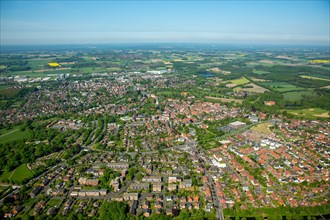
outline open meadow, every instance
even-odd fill
[[[296,116],[300,116],[306,118],[312,119],[321,118],[329,118],[330,116],[329,111],[323,109],[317,108],[309,108],[311,109],[294,110],[287,110],[287,112]]]
[[[281,92],[286,92],[293,91],[304,90],[304,88],[295,86],[295,85],[284,82],[264,82],[260,84],[271,89]]]
[[[32,178],[33,177],[33,173],[27,168],[26,164],[22,164],[14,170],[9,172],[5,171],[2,175],[1,174],[0,181],[7,180],[19,181],[18,182],[25,180],[24,179]]]
[[[304,98],[309,97],[315,97],[318,95],[312,90],[304,90],[300,91],[294,91],[283,93],[283,96],[284,100],[293,102],[298,101]]]
[[[19,126],[16,126],[10,129],[9,130],[5,128],[0,130],[0,143],[4,143],[15,140],[21,140],[30,137],[30,132],[25,130],[23,131],[20,130]]]
[[[250,83],[245,85],[246,87],[247,88],[243,87],[238,87],[234,88],[234,91],[243,91],[250,92],[259,93],[263,93],[267,91],[269,91],[269,90],[257,85],[253,83]]]
[[[272,133],[272,132],[269,128],[271,125],[271,123],[267,123],[269,122],[265,123],[259,124],[255,126],[254,126],[251,128],[249,129],[251,130],[259,133],[266,134],[268,135]]]

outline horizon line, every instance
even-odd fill
[[[187,44],[196,45],[237,45],[235,46],[243,45],[245,46],[254,45],[285,46],[291,45],[294,46],[330,46],[330,43],[300,43],[302,42],[294,43],[286,43],[282,42],[280,43],[268,42],[270,43],[262,42],[253,42],[255,43],[243,42],[238,43],[230,42],[168,42],[164,42],[158,41],[160,42],[123,42],[95,43],[38,43],[21,43],[9,44],[11,43],[0,44],[0,47],[17,46],[96,46],[117,45],[155,45],[166,44],[170,45],[173,44],[178,44],[189,45]]]

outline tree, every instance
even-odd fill
[[[22,220],[30,220],[32,218],[28,215],[24,215],[22,218]]]
[[[78,217],[73,213],[71,213],[68,217],[69,220],[78,220]]]
[[[140,173],[138,173],[136,177],[137,179],[141,181],[143,177],[144,176]]]
[[[100,215],[99,219],[102,220],[125,220],[127,217],[128,209],[128,205],[124,203],[120,202],[104,202],[100,210]]]
[[[181,210],[181,211],[179,215],[179,219],[181,220],[182,218],[182,220],[187,219],[189,219],[190,215],[190,213],[185,209]]]

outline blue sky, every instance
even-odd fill
[[[329,7],[330,1],[305,0],[285,1],[258,0],[254,1],[173,1],[77,1],[52,0],[34,1],[1,0],[1,44],[71,44],[126,43],[168,42],[205,43],[290,44],[329,44]]]

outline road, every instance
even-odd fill
[[[212,196],[214,200],[214,202],[216,206],[217,215],[217,219],[222,220],[224,220],[223,210],[222,210],[220,202],[219,193],[216,188],[215,185],[214,181],[211,175],[206,168],[204,168],[205,174],[207,177],[210,184]],[[189,145],[197,157],[199,161],[204,161],[200,156],[200,155],[196,148],[197,144],[197,143],[193,141],[187,140],[187,145],[189,142]],[[206,167],[204,163],[204,162],[202,163],[203,167]]]
[[[215,207],[217,212],[217,219],[224,220],[223,213],[220,203],[220,201],[216,187],[213,179],[206,169],[205,171],[207,176],[209,180],[213,198],[214,198]],[[188,138],[184,144],[169,148],[162,149],[162,151],[169,151],[173,149],[192,149],[196,154],[198,159],[200,159],[199,153],[196,148],[197,142],[189,140]],[[33,183],[34,183],[42,177],[55,170],[62,166],[66,165],[66,161],[61,161],[56,165],[48,168],[42,173],[36,177],[32,179],[25,185],[28,187],[33,187]],[[118,192],[114,192],[110,193],[105,196],[93,197],[95,199],[105,199],[109,200],[113,197],[117,196],[121,193],[126,191],[132,181],[127,181],[124,185]],[[15,189],[6,196],[0,200],[0,203],[3,203],[4,199],[17,193],[19,189]],[[150,154],[155,154],[159,153],[159,150],[153,150],[155,151],[141,152],[139,153],[143,155]],[[165,188],[161,193],[163,196],[163,207],[166,208]],[[133,159],[138,152],[122,152],[122,154],[128,154],[132,156]],[[70,190],[65,196],[57,196],[53,198],[59,198],[63,199],[68,197]],[[91,145],[84,148],[91,150],[99,151],[104,152],[102,151],[102,150],[93,149]],[[81,154],[80,153],[71,158],[73,159],[77,157]],[[79,197],[79,199],[85,199],[85,197]],[[90,197],[86,197],[86,199],[90,199]],[[108,151],[104,151],[110,153],[112,153]],[[47,190],[47,187],[43,190]],[[205,168],[205,164],[204,165]]]
[[[93,145],[94,144],[91,144],[87,146],[82,146],[82,148],[87,149],[93,151],[97,151],[105,153],[115,153],[120,155],[124,155],[125,154],[130,155],[132,159],[138,154],[145,155],[153,154],[157,154],[160,152],[160,150],[155,150],[143,152],[119,152],[103,150],[94,148]],[[175,149],[179,149],[188,148],[192,146],[192,143],[196,144],[195,142],[187,141],[185,144],[181,145],[173,146],[175,147],[165,148],[161,149],[161,151],[165,151],[169,151]]]

